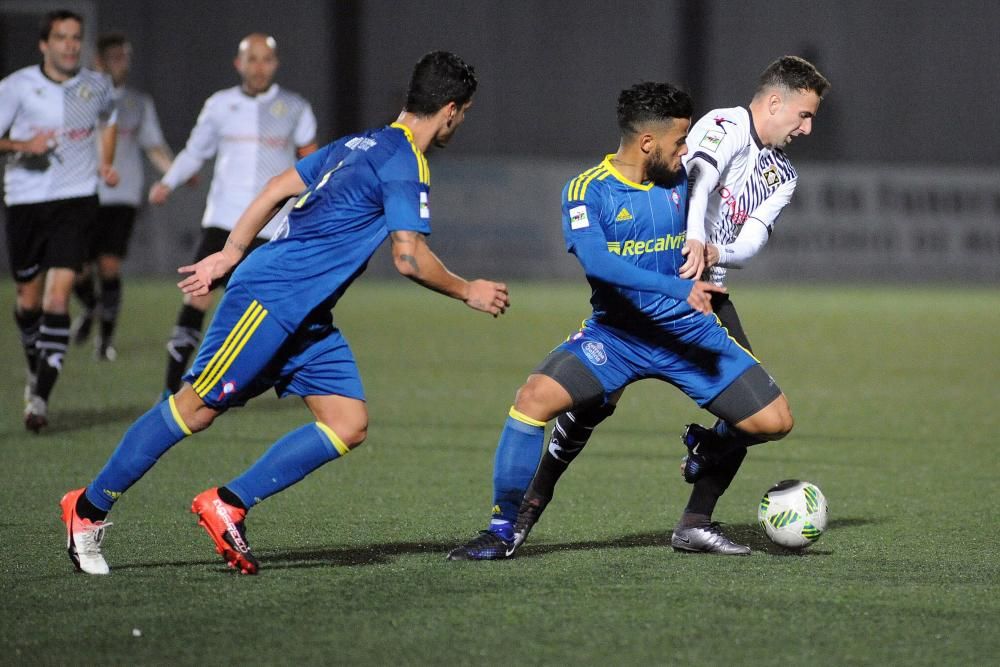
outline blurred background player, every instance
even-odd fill
[[[487,529],[447,555],[452,560],[490,560],[511,557],[519,545],[515,529],[520,507],[542,455],[545,423],[563,413],[577,409],[604,406],[632,382],[652,377],[675,385],[700,406],[764,440],[781,439],[793,428],[787,399],[757,360],[730,337],[711,311],[711,295],[726,290],[712,283],[680,279],[687,221],[688,179],[682,164],[693,106],[689,95],[668,84],[645,82],[620,92],[617,109],[620,143],[618,150],[568,183],[562,193],[562,227],[567,249],[580,261],[592,290],[593,313],[580,330],[552,351],[519,389],[496,448],[493,481],[493,511]]]
[[[38,43],[44,62],[23,68],[0,81],[0,138],[0,153],[8,154],[4,181],[7,216],[6,227],[10,265],[16,285],[15,318],[27,360],[28,378],[25,394],[24,422],[27,429],[37,433],[48,424],[48,400],[60,373],[69,341],[70,321],[68,303],[75,275],[85,260],[87,236],[96,218],[98,179],[113,187],[118,177],[112,165],[115,151],[115,110],[112,84],[108,76],[80,67],[83,24],[81,16],[67,10],[55,10],[43,17]]]
[[[428,247],[430,173],[424,151],[447,144],[463,121],[478,84],[472,67],[450,52],[433,52],[423,57],[414,67],[404,109],[393,124],[338,139],[271,179],[243,213],[219,252],[180,270],[192,273],[179,284],[185,293],[206,295],[214,281],[229,272],[242,258],[275,207],[304,190],[273,241],[249,255],[235,271],[181,391],[153,407],[131,427],[91,485],[66,494],[61,501],[70,557],[78,568],[90,574],[108,574],[108,566],[100,551],[106,516],[113,504],[171,447],[188,435],[208,428],[219,415],[273,387],[282,396],[300,396],[316,420],[281,437],[252,467],[223,487],[208,489],[195,497],[191,508],[227,563],[245,574],[255,574],[258,566],[246,540],[245,515],[252,506],[294,484],[324,464],[348,453],[366,439],[368,415],[360,376],[349,345],[332,320],[332,309],[385,240],[390,237],[396,270],[422,286],[461,301],[473,309],[499,316],[509,304],[506,285],[486,280],[466,280],[450,272]]]
[[[709,110],[690,130],[685,165],[691,180],[687,232],[687,262],[681,268],[682,277],[696,276],[723,287],[728,269],[740,268],[764,247],[784,206],[790,201],[797,182],[797,173],[783,150],[795,137],[809,135],[821,100],[831,85],[810,62],[790,55],[771,63],[759,77],[757,90],[749,106]],[[683,478],[694,485],[689,500],[672,537],[672,545],[681,550],[739,554],[750,549],[731,542],[711,520],[716,504],[731,483],[746,455],[746,446],[760,441],[739,432],[721,419],[711,430],[692,423],[682,436],[689,452],[683,463]],[[596,426],[614,411],[616,398],[605,405],[565,412],[556,419],[548,446],[520,510],[516,529],[518,543],[522,543],[552,498],[557,481],[586,444]],[[728,293],[713,293],[711,306],[731,336],[748,351],[752,349]]]
[[[173,155],[164,139],[152,97],[126,84],[131,65],[132,45],[121,33],[102,35],[97,42],[96,68],[112,78],[117,109],[117,140],[114,165],[121,181],[113,188],[102,183],[98,188],[99,205],[97,222],[90,237],[88,263],[77,277],[73,291],[83,305],[83,312],[74,320],[71,332],[74,342],[81,344],[88,339],[95,315],[99,313],[100,326],[95,346],[96,359],[113,361],[118,356],[112,342],[122,299],[121,264],[126,254],[136,215],[144,196],[142,152],[161,175],[170,168]],[[94,266],[100,293],[95,292]]]
[[[162,179],[151,187],[149,198],[153,204],[163,204],[173,190],[196,174],[206,160],[216,155],[214,171],[202,223],[202,233],[194,258],[196,262],[220,250],[239,216],[269,179],[293,166],[296,160],[315,150],[316,119],[309,103],[299,95],[273,82],[279,64],[276,41],[270,36],[254,32],[240,41],[234,65],[241,78],[241,85],[216,92],[205,102],[186,145]],[[186,295],[167,347],[168,355],[163,398],[177,392],[190,357],[199,344],[206,311],[212,306],[212,295]],[[251,245],[251,251],[272,237],[279,221],[275,220],[261,230]],[[222,277],[218,285],[224,285],[228,277]]]

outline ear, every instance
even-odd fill
[[[649,154],[655,149],[655,140],[652,134],[645,133],[640,136],[638,142],[639,149],[645,154]]]
[[[770,114],[772,115],[776,114],[781,107],[783,103],[781,96],[776,93],[772,93],[768,98],[768,102],[767,107]]]
[[[441,109],[445,115],[446,126],[450,128],[457,113],[458,107],[455,101],[451,101]]]

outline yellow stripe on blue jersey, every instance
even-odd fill
[[[579,201],[584,199],[587,187],[591,181],[603,175],[608,175],[603,163],[584,172],[572,181],[567,191],[567,201]]]
[[[644,184],[637,183],[628,179],[623,175],[612,165],[611,160],[614,156],[614,154],[608,154],[601,164],[610,174],[623,183],[631,187],[641,190],[648,191],[654,187],[654,183],[651,182]]]
[[[418,170],[418,176],[421,183],[430,186],[430,180],[429,165],[423,153],[416,145],[411,130],[407,126],[397,122],[393,122],[390,127],[401,129],[404,133],[416,158]]]
[[[199,396],[204,397],[214,385],[230,367],[235,359],[269,312],[255,299],[250,305],[230,332],[219,349],[212,357],[202,372],[194,382],[192,386]]]

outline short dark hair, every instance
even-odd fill
[[[693,104],[690,95],[669,83],[641,82],[621,92],[618,98],[617,111],[618,124],[622,138],[628,138],[638,133],[640,126],[649,122],[665,122],[677,118],[692,118]]]
[[[70,19],[76,20],[82,27],[84,23],[82,16],[70,10],[61,9],[51,11],[44,15],[40,23],[39,37],[40,41],[48,41],[54,22]]]
[[[122,33],[114,32],[100,35],[97,40],[96,46],[98,55],[103,57],[108,49],[124,46],[129,43],[128,38]]]
[[[454,54],[446,51],[435,51],[425,55],[415,65],[408,89],[405,110],[420,116],[432,115],[452,101],[461,108],[472,98],[478,84],[473,67]]]
[[[803,58],[796,56],[784,56],[771,63],[760,75],[757,89],[758,93],[770,87],[782,87],[790,90],[815,92],[821,99],[831,86],[830,82],[821,74],[813,64]]]

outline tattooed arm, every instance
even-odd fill
[[[395,265],[399,273],[427,288],[453,298],[461,300],[473,309],[489,313],[496,317],[503,313],[510,304],[506,284],[483,280],[468,281],[450,271],[430,249],[423,234],[411,231],[391,231],[392,252]]]

